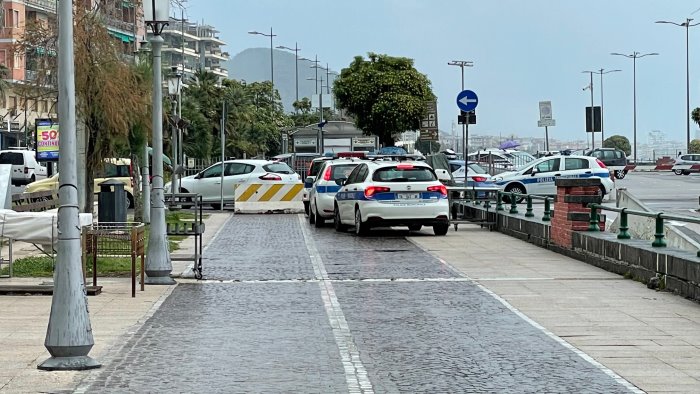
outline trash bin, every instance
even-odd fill
[[[113,223],[125,223],[127,220],[127,206],[126,193],[124,189],[125,183],[115,179],[110,179],[99,184],[100,190],[98,197],[98,222]]]

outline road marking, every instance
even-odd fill
[[[406,237],[407,240],[423,251],[429,254],[446,266],[451,268],[455,272],[462,277],[469,279],[477,287],[491,296],[526,322],[541,332],[567,349],[571,351],[589,363],[602,372],[607,375],[632,392],[643,394],[644,392],[634,385],[607,367],[603,365],[582,351],[572,345],[562,338],[556,335],[527,316],[501,297],[484,286],[468,277],[467,275],[456,268],[433,252],[419,244],[409,237]]]
[[[324,264],[306,224],[303,215],[298,215],[300,225],[305,242],[313,267],[316,278],[319,282],[323,302],[341,357],[345,373],[346,382],[350,393],[374,393],[373,388],[365,368],[361,361],[359,353],[333,287],[332,282],[329,278]]]

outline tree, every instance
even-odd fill
[[[693,139],[690,143],[689,152],[687,153],[700,153],[700,139]]]
[[[691,116],[691,118],[694,122],[700,126],[700,108],[696,108],[692,111]]]
[[[426,76],[416,70],[412,59],[369,53],[367,60],[360,56],[356,56],[353,62],[343,70],[334,83],[334,90],[338,106],[348,111],[355,120],[356,126],[367,134],[376,134],[384,146],[393,146],[396,136],[401,132],[418,129],[422,118],[426,115],[426,103],[435,99],[430,82]]]
[[[624,151],[628,157],[631,153],[631,146],[628,138],[620,135],[613,135],[605,140],[603,143],[603,148],[615,148]]]
[[[422,154],[431,154],[440,152],[441,144],[437,141],[433,141],[423,140],[419,138],[415,142],[415,149],[419,150]]]

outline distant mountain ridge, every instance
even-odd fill
[[[229,73],[229,79],[244,80],[249,83],[266,81],[270,81],[270,48],[250,48],[242,51],[225,63]],[[273,49],[274,61],[274,81],[275,87],[279,92],[286,112],[294,112],[293,103],[296,99],[295,66],[295,54],[289,51]],[[318,90],[321,91],[321,79],[323,79],[323,93],[326,93],[326,70],[310,68],[315,63],[299,60],[298,68],[299,99],[306,97],[310,99],[316,91],[316,71],[318,71]],[[320,66],[325,67],[326,63],[319,63]],[[331,82],[335,76],[330,74]]]

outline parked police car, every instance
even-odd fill
[[[338,159],[325,161],[322,166],[309,189],[309,223],[313,224],[317,227],[322,227],[326,219],[332,219],[334,214],[334,197],[341,187],[335,182],[339,179],[347,179],[354,168],[360,163],[360,159],[356,158],[340,158]]]
[[[336,231],[342,231],[353,225],[357,235],[365,235],[372,227],[407,226],[412,231],[418,231],[423,225],[432,226],[435,235],[445,235],[449,227],[447,189],[438,179],[434,171],[427,163],[419,161],[373,161],[360,163],[345,180],[339,179],[338,183],[342,185],[335,197],[334,216],[334,223]]]
[[[608,169],[599,159],[589,156],[561,156],[554,156],[544,157],[535,161],[529,165],[518,171],[499,174],[493,177],[494,183],[504,191],[524,194],[545,195],[556,195],[555,178],[599,178],[601,182],[601,195],[605,195],[611,192],[614,186]]]

